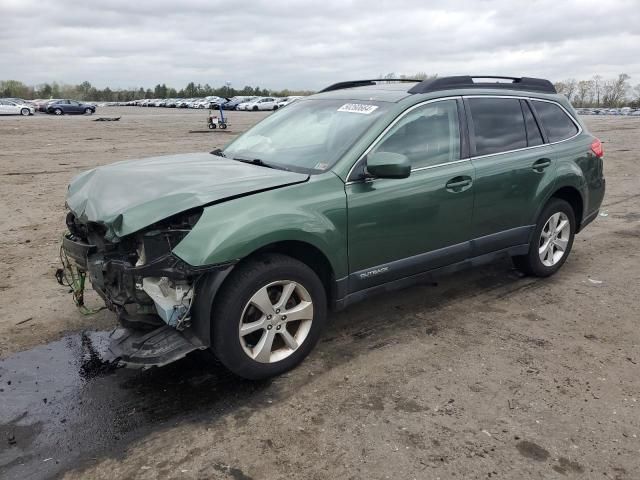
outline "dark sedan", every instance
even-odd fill
[[[93,105],[67,99],[63,99],[48,103],[46,109],[47,113],[58,115],[67,114],[91,114],[95,113],[96,107]]]

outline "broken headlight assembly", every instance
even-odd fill
[[[130,271],[135,277],[135,289],[144,292],[154,302],[156,313],[165,323],[177,329],[181,330],[189,326],[191,306],[193,302],[195,285],[198,278],[184,262],[174,255],[171,252],[190,231],[200,217],[203,210],[185,213],[153,225],[142,232],[137,236],[137,260],[134,267]]]

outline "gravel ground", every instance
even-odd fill
[[[275,380],[250,384],[229,377],[206,358],[193,357],[163,369],[133,374],[122,370],[95,376],[79,373],[75,363],[47,353],[72,344],[81,329],[109,330],[115,321],[108,311],[87,318],[74,311],[70,297],[54,280],[59,239],[64,227],[64,188],[75,173],[87,168],[128,158],[206,150],[221,146],[266,114],[231,112],[231,133],[187,133],[205,129],[205,112],[121,107],[101,109],[95,117],[0,117],[0,213],[3,221],[0,296],[0,433],[0,478],[219,478],[223,479],[446,478],[637,478],[640,467],[640,305],[640,170],[636,152],[640,151],[640,118],[585,117],[590,130],[605,142],[607,193],[599,218],[577,237],[570,258],[558,274],[546,280],[521,277],[505,262],[443,278],[440,282],[385,295],[335,315],[315,351],[299,368]],[[44,403],[39,396],[46,387],[30,383],[30,360],[69,372]],[[62,413],[72,403],[80,408],[72,414],[86,419],[60,424]],[[92,122],[98,116],[121,116],[120,122]],[[49,344],[67,333],[63,341]],[[24,414],[13,416],[24,405]]]

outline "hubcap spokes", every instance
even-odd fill
[[[293,281],[286,280],[273,282],[259,289],[249,300],[243,311],[239,327],[239,338],[244,351],[253,359],[262,363],[273,363],[284,359],[296,351],[306,338],[309,332],[313,318],[313,304],[309,292],[300,284]]]
[[[567,215],[562,212],[557,212],[549,218],[542,229],[539,241],[539,257],[544,266],[551,267],[558,263],[564,256],[568,246],[571,229],[570,223]]]

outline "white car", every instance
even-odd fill
[[[272,97],[262,97],[250,103],[245,106],[244,110],[254,111],[277,110],[278,108],[277,102],[280,100]]]
[[[20,115],[27,116],[35,114],[35,108],[31,105],[14,101],[12,100],[0,99],[0,115]]]
[[[280,99],[279,100],[277,104],[278,108],[281,108],[303,97],[301,96],[291,96]]]
[[[246,101],[242,102],[237,105],[236,110],[247,110],[248,105],[252,105],[262,97],[256,97],[254,98],[249,99]]]

